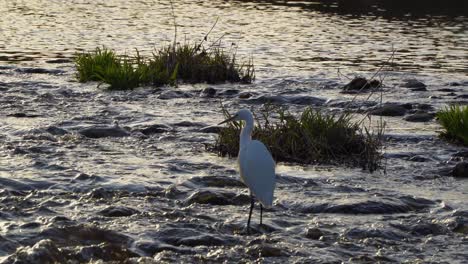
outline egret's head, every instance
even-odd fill
[[[253,116],[250,110],[246,109],[242,109],[240,110],[230,118],[225,120],[218,124],[222,124],[227,122],[244,120],[245,121],[249,120],[253,120]]]

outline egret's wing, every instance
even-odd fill
[[[271,206],[273,201],[273,194],[275,186],[275,163],[270,153],[267,149],[264,144],[256,140],[252,140],[244,150],[240,152],[239,157],[240,173],[243,181],[258,200],[265,206]]]

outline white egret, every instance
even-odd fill
[[[262,220],[263,206],[268,207],[272,206],[275,184],[275,163],[270,153],[263,143],[257,140],[252,140],[251,136],[254,126],[253,114],[248,109],[241,109],[232,117],[220,123],[221,124],[232,121],[244,121],[245,125],[242,130],[240,136],[240,144],[238,158],[239,171],[241,179],[250,190],[251,204],[247,225],[247,231],[249,234],[250,228],[250,222],[252,213],[254,206],[254,196],[260,201],[260,225],[262,225]]]

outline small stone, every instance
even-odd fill
[[[405,106],[397,104],[386,104],[388,105],[379,106],[370,111],[370,114],[374,115],[383,116],[403,116],[407,112],[407,108]]]
[[[94,127],[83,129],[77,132],[84,136],[89,138],[93,138],[114,137],[125,137],[131,135],[125,130],[117,126],[113,126],[115,127]]]
[[[64,129],[58,127],[52,126],[50,126],[45,130],[49,133],[53,135],[57,135],[60,136],[70,133]]]
[[[257,244],[259,245],[255,245],[247,250],[247,253],[254,256],[265,257],[279,257],[284,255],[281,249],[282,248],[275,247],[271,245],[265,244]]]
[[[224,91],[220,94],[226,96],[231,96],[239,94],[239,90],[233,89],[229,89]]]
[[[200,97],[213,98],[216,93],[216,89],[215,89],[211,87],[206,87],[208,88],[203,89],[200,94]]]
[[[192,97],[188,94],[184,92],[180,91],[176,91],[170,90],[172,91],[166,91],[162,93],[158,96],[158,99],[166,100],[170,99],[183,98],[188,98]]]
[[[460,162],[454,167],[452,171],[452,175],[455,177],[462,178],[468,178],[468,162]]]
[[[324,234],[320,229],[316,228],[309,228],[307,231],[305,236],[310,239],[317,240],[319,240]]]
[[[210,126],[202,128],[198,131],[200,132],[205,133],[213,133],[218,134],[223,128],[224,127],[216,126]]]
[[[415,79],[409,79],[401,86],[408,88],[426,88],[426,85],[423,83]]]
[[[104,209],[98,212],[100,215],[108,217],[126,217],[135,214],[140,212],[136,210],[128,207],[120,206],[111,206],[109,207]]]
[[[367,90],[371,88],[375,88],[380,86],[381,85],[380,81],[376,80],[373,80],[369,81],[365,78],[361,77],[357,77],[343,87],[343,90],[350,91],[348,90],[356,91],[363,90]]]
[[[405,117],[404,120],[411,122],[426,122],[431,121],[434,117],[435,115],[431,113],[416,113],[412,115],[410,115]]]
[[[417,156],[413,156],[407,160],[414,162],[425,162],[429,160],[430,159],[421,156],[415,155]]]
[[[154,124],[142,129],[138,129],[138,131],[139,131],[145,135],[147,135],[147,136],[152,134],[163,133],[168,132],[172,130],[172,128],[166,125],[160,124]]]
[[[247,99],[251,97],[252,95],[252,93],[246,92],[242,92],[244,93],[240,93],[238,97],[241,99]]]

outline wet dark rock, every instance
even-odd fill
[[[74,61],[70,59],[52,59],[50,60],[46,60],[46,63],[55,64],[57,64],[70,63]]]
[[[288,256],[288,254],[280,248],[272,245],[263,243],[264,244],[258,244],[248,248],[247,253],[253,256],[258,257],[275,257]]]
[[[38,117],[41,115],[35,114],[30,114],[22,112],[16,112],[18,113],[8,114],[7,115],[7,116],[19,118],[33,118]]]
[[[111,191],[107,190],[103,188],[97,188],[92,190],[86,194],[85,195],[86,198],[97,199],[108,199],[114,197],[114,193]]]
[[[84,136],[89,138],[93,138],[114,137],[125,137],[130,135],[130,133],[124,129],[117,126],[113,126],[115,127],[94,127],[83,129],[77,132]]]
[[[459,178],[468,178],[468,162],[460,162],[453,168],[452,173],[453,176]]]
[[[444,226],[438,224],[430,223],[419,223],[410,227],[411,233],[415,235],[425,236],[430,235],[440,235],[446,233],[447,233],[447,231]]]
[[[444,92],[455,92],[456,90],[455,89],[447,88],[443,88],[441,89],[437,89],[437,91]]]
[[[415,156],[413,156],[408,159],[408,161],[417,162],[425,162],[429,161],[429,159],[425,157],[417,155]]]
[[[331,204],[321,204],[302,208],[301,212],[306,213],[328,213],[351,214],[389,214],[404,213],[421,210],[433,205],[435,202],[421,198],[416,198],[405,196],[398,199],[392,199],[388,198],[383,201],[368,201],[345,204],[339,204],[335,205]]]
[[[468,158],[468,151],[460,151],[456,153],[452,156],[455,157],[459,157]]]
[[[374,115],[383,116],[401,116],[405,115],[408,109],[403,105],[397,104],[386,104],[382,106],[378,106],[374,108],[370,111],[370,114]]]
[[[135,209],[127,207],[121,206],[110,206],[98,212],[98,214],[103,216],[110,217],[124,217],[131,216],[131,215],[139,213],[139,211]]]
[[[376,238],[381,238],[389,240],[401,240],[405,238],[406,237],[402,234],[398,233],[388,230],[373,229],[368,229],[356,227],[346,231],[344,235],[348,238],[355,239]]]
[[[432,120],[433,118],[434,120],[435,114],[433,113],[414,113],[416,114],[409,115],[404,118],[405,121],[414,122],[427,122]]]
[[[460,99],[468,99],[468,94],[462,94],[460,95],[459,95],[455,98]]]
[[[181,127],[206,127],[207,125],[207,124],[199,122],[183,121],[181,122],[171,124],[174,126]]]
[[[307,229],[305,236],[310,239],[317,240],[318,240],[325,234],[318,228],[311,228]]]
[[[310,105],[319,106],[323,105],[326,101],[326,100],[321,98],[309,96],[295,96],[297,97],[293,97],[289,98],[289,101],[294,104],[303,105]]]
[[[191,95],[185,92],[181,91],[173,90],[169,90],[171,91],[166,91],[160,94],[157,98],[160,99],[166,100],[170,99],[185,98],[190,98],[191,96]]]
[[[137,131],[139,131],[145,135],[150,135],[155,134],[168,132],[173,130],[171,127],[163,124],[154,124],[144,128],[134,129]]]
[[[233,96],[239,94],[239,90],[235,89],[227,89],[229,90],[225,90],[220,93],[220,95],[225,96]]]
[[[3,256],[13,253],[19,246],[19,244],[15,242],[0,236],[0,255],[4,255]]]
[[[381,85],[380,81],[374,79],[374,80],[369,81],[365,78],[361,77],[357,77],[343,87],[343,90],[348,91],[353,90],[351,91],[367,90],[371,88],[376,88],[380,86]]]
[[[94,175],[89,175],[85,173],[79,173],[72,179],[80,181],[92,180],[96,180],[100,178],[99,177]]]
[[[200,92],[200,97],[210,98],[214,97],[214,96],[216,93],[216,89],[211,87],[208,87],[204,89]]]
[[[372,107],[377,105],[378,103],[374,101],[342,101],[330,100],[326,103],[328,107],[347,108],[352,108],[350,109],[363,108],[361,107],[367,108]]]
[[[249,92],[244,92],[240,93],[238,97],[241,99],[247,99],[253,96],[253,94]]]
[[[163,251],[170,251],[185,254],[193,254],[197,253],[193,250],[189,248],[179,247],[164,243],[154,242],[150,242],[144,241],[146,242],[139,242],[135,243],[135,247],[150,256],[152,256],[157,253]]]
[[[447,84],[450,86],[459,86],[462,84],[458,82],[451,82]]]
[[[85,242],[91,244],[104,243],[108,243],[120,245],[127,245],[132,242],[132,239],[126,236],[115,231],[103,229],[93,225],[78,224],[80,225],[60,226],[52,226],[48,228],[41,231],[39,237],[43,237],[52,240],[57,243],[69,245],[71,246],[76,245],[81,245]]]
[[[231,242],[222,238],[211,235],[201,234],[203,235],[192,236],[188,237],[180,238],[176,243],[177,246],[181,245],[193,247],[200,246],[220,246],[228,244],[233,244],[228,242]]]
[[[192,204],[196,203],[200,204],[223,205],[241,205],[246,204],[250,202],[250,196],[243,194],[239,194],[222,191],[206,190],[197,190],[190,195],[185,201],[186,204]]]
[[[408,79],[407,81],[406,79],[402,86],[408,88],[416,89],[419,88],[426,88],[426,85],[423,83],[415,79]]]
[[[1,263],[22,263],[26,264],[54,263],[66,263],[65,255],[59,250],[57,246],[51,239],[45,239],[38,242],[34,246],[19,247],[15,253],[11,255],[5,260]]]
[[[53,135],[60,136],[61,136],[65,135],[69,133],[67,130],[54,126],[49,126],[46,130],[47,132]]]
[[[1,177],[0,178],[0,186],[1,184],[2,188],[5,188],[18,191],[29,191],[34,189],[33,186],[27,184],[14,180]]]
[[[220,126],[209,126],[207,127],[202,128],[198,131],[200,132],[205,133],[213,133],[217,134],[224,128]]]
[[[102,243],[98,245],[92,245],[88,246],[80,247],[75,251],[71,255],[71,259],[77,260],[81,263],[88,263],[94,260],[98,259],[104,262],[116,262],[121,263],[126,261],[130,258],[139,257],[139,255],[131,251],[126,248],[119,245],[112,244],[106,243]]]
[[[288,101],[285,97],[276,95],[272,96],[268,95],[269,96],[263,95],[260,96],[255,98],[246,99],[245,101],[248,103],[257,104],[264,104],[268,103],[275,104],[284,104],[289,103],[289,99]]]
[[[30,223],[26,223],[20,226],[20,228],[27,229],[33,229],[38,228],[42,225],[40,223],[36,222],[28,222]]]
[[[35,68],[34,68],[19,68],[15,69],[15,71],[20,73],[35,74],[60,74],[64,73],[64,71],[56,69]]]
[[[204,177],[194,177],[188,180],[190,181],[188,182],[198,185],[206,187],[217,187],[221,188],[228,187],[242,188],[246,188],[245,184],[243,183],[239,180],[231,177],[221,176],[206,176]]]

